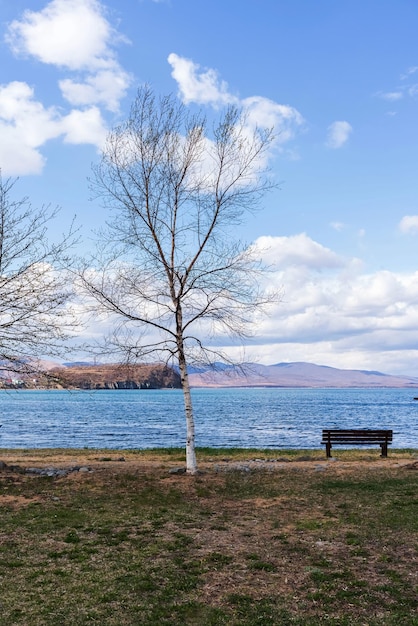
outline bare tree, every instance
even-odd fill
[[[71,290],[63,276],[63,267],[68,266],[68,251],[74,241],[74,235],[71,231],[56,244],[49,244],[47,238],[48,223],[56,216],[56,210],[50,210],[48,206],[34,211],[27,197],[16,201],[11,195],[17,179],[3,179],[0,171],[0,369],[26,373],[38,371],[36,362],[39,357],[58,355],[66,338],[74,327],[75,321],[68,306]]]
[[[210,339],[222,332],[245,338],[255,312],[267,301],[257,281],[259,266],[250,249],[236,239],[236,228],[242,221],[246,212],[254,210],[262,195],[271,185],[265,174],[265,154],[273,139],[272,131],[251,127],[236,108],[228,108],[208,137],[208,122],[201,114],[193,115],[172,96],[157,98],[150,88],[139,89],[127,121],[111,132],[99,165],[95,167],[92,188],[115,217],[100,234],[101,253],[82,272],[82,282],[101,309],[116,317],[118,321],[107,349],[127,360],[157,358],[177,365],[181,376],[186,422],[186,467],[188,473],[196,473],[195,436],[194,420],[187,365],[193,362],[211,362],[225,356],[212,347]]]

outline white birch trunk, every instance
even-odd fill
[[[183,392],[186,422],[186,472],[189,474],[197,474],[197,466],[195,448],[195,428],[192,401],[186,361],[184,355],[181,350],[179,357],[179,367],[181,380],[181,384]]]

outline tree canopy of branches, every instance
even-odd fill
[[[107,349],[127,360],[155,358],[176,364],[180,372],[186,419],[186,467],[188,473],[196,473],[194,416],[187,367],[192,362],[212,362],[224,356],[211,346],[210,339],[222,333],[245,338],[255,313],[267,301],[257,279],[260,268],[250,249],[236,239],[236,228],[243,220],[247,211],[252,211],[271,184],[266,175],[266,152],[273,139],[273,132],[255,127],[234,107],[226,109],[214,127],[210,128],[202,113],[192,114],[173,96],[157,97],[149,87],[139,89],[128,119],[110,133],[100,162],[94,169],[92,188],[113,216],[100,236],[100,252],[82,273],[83,284],[100,308],[118,319]]]
[[[67,305],[71,295],[71,290],[63,277],[62,268],[68,265],[67,253],[73,242],[73,233],[69,232],[59,243],[50,244],[47,239],[47,231],[49,223],[55,216],[57,210],[51,210],[47,206],[35,211],[27,198],[16,200],[12,197],[13,188],[16,183],[16,179],[3,179],[0,171],[0,367],[5,370],[20,372],[36,372],[38,368],[36,362],[39,357],[58,355],[63,346],[64,341],[70,334],[76,322]]]

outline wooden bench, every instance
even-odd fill
[[[379,444],[381,448],[381,457],[387,457],[388,449],[388,444],[392,444],[393,434],[392,430],[353,429],[341,430],[343,429],[324,429],[322,432],[322,439],[321,444],[326,445],[326,454],[327,458],[331,458],[331,449],[333,445],[368,445]]]

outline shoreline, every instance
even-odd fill
[[[380,449],[368,449],[355,448],[349,449],[339,448],[333,449],[333,458],[326,459],[325,449],[286,449],[226,448],[197,448],[198,465],[234,467],[245,465],[252,469],[268,468],[270,469],[294,466],[308,466],[320,463],[329,467],[344,464],[362,464],[386,467],[414,462],[418,462],[418,449],[412,448],[401,449],[397,448],[389,449],[388,457],[380,457]],[[69,463],[76,459],[111,466],[122,464],[162,465],[180,465],[185,459],[184,448],[123,449],[93,448],[0,448],[0,461],[7,464],[21,462],[21,463],[36,462],[46,465],[52,463]]]

